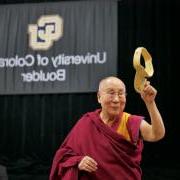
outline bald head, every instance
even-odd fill
[[[124,89],[125,92],[125,85],[122,80],[119,79],[119,78],[112,76],[108,76],[110,77],[107,77],[101,80],[99,84],[99,90],[98,91],[100,92],[109,87],[118,86]]]

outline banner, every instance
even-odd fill
[[[117,1],[69,1],[71,2],[47,3],[7,5],[0,6],[0,90],[0,94],[31,94],[54,93],[63,93],[92,92],[97,91],[98,82],[104,77],[117,74]]]

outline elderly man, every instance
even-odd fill
[[[151,120],[151,124],[144,120],[143,116],[133,115],[124,111],[126,103],[126,88],[124,83],[116,77],[108,77],[100,81],[97,97],[101,107],[93,112],[86,113],[77,123],[71,131],[63,143],[57,151],[54,158],[50,175],[50,180],[107,180],[140,180],[142,175],[140,166],[142,150],[143,150],[143,140],[152,142],[157,141],[163,138],[165,134],[165,130],[162,118],[156,105],[155,100],[157,92],[155,88],[151,86],[149,82],[146,82],[144,89],[140,94],[147,108]]]

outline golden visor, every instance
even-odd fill
[[[145,81],[146,83],[147,78],[152,76],[154,72],[151,55],[149,53],[146,48],[142,47],[140,47],[135,50],[135,51],[133,59],[133,65],[136,71],[136,72],[134,80],[134,86],[135,90],[139,93],[144,89]],[[145,68],[142,64],[141,66],[141,55],[143,56]]]

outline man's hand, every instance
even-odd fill
[[[88,156],[85,156],[80,162],[78,165],[79,170],[83,170],[89,172],[93,172],[97,170],[97,162],[92,158]]]
[[[157,90],[152,86],[151,86],[149,81],[148,80],[145,84],[143,91],[141,93],[141,97],[144,101],[146,104],[152,103],[155,99],[157,92]]]

